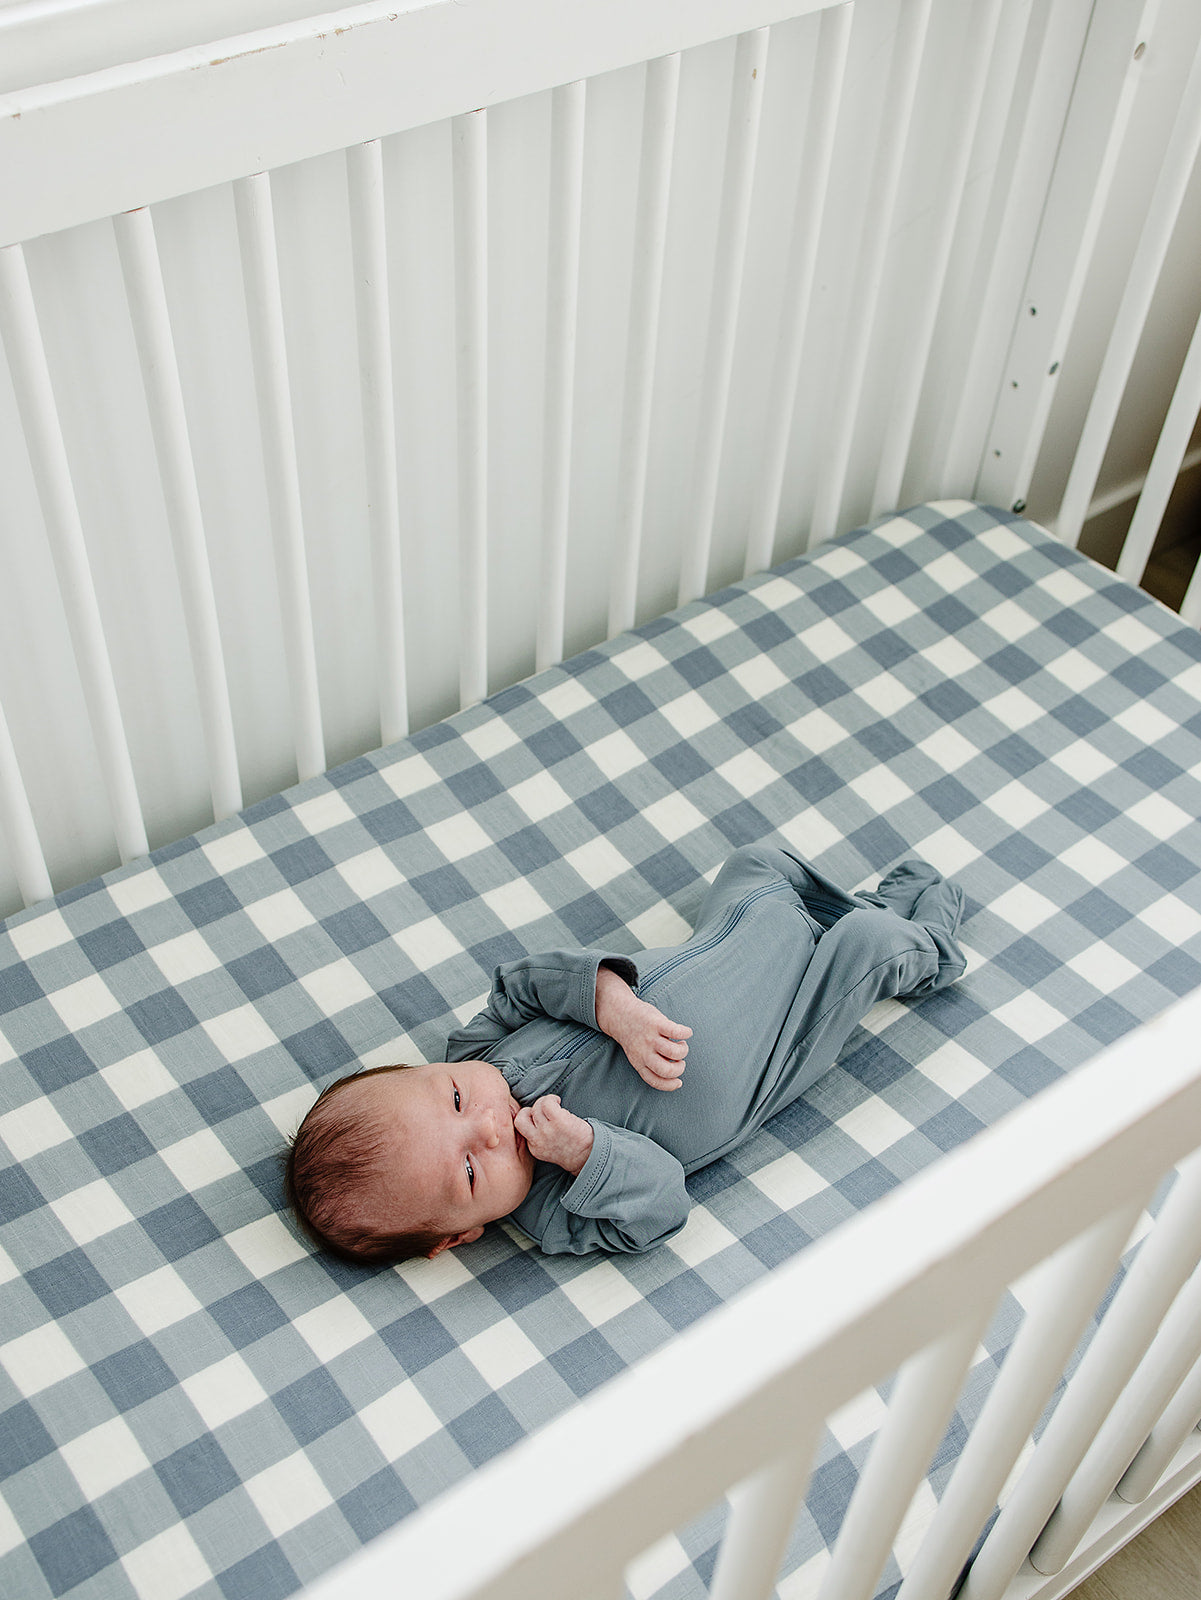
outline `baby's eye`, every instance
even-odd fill
[[[457,1112],[461,1110],[461,1101],[459,1092],[456,1086],[453,1091],[454,1099],[454,1105]]]
[[[466,1160],[466,1170],[470,1188],[473,1193],[475,1177],[474,1168],[471,1161],[468,1157]]]

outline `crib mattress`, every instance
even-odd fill
[[[894,517],[626,634],[386,750],[357,760],[11,920],[0,937],[0,1585],[5,1595],[266,1600],[288,1594],[904,1179],[1201,981],[1201,636],[1143,594],[1016,517],[955,501]],[[361,1271],[314,1255],[282,1213],[281,1146],[320,1086],[358,1062],[440,1058],[446,1032],[480,1005],[494,964],[538,948],[583,942],[630,950],[684,938],[707,881],[737,844],[784,839],[849,887],[867,885],[901,857],[919,853],[964,885],[969,972],[955,988],[918,1003],[877,1006],[827,1077],[740,1150],[690,1179],[691,1221],[671,1244],[640,1258],[543,1258],[516,1230],[495,1226],[474,1246],[395,1269]],[[841,1413],[827,1439],[780,1593],[799,1596],[822,1565],[880,1413],[874,1394]],[[683,1596],[710,1570],[716,1526],[703,1521],[640,1563],[634,1591]],[[907,1538],[946,1480],[961,1430],[951,1429],[882,1580],[895,1585]],[[1010,1336],[1001,1316],[962,1401],[982,1392]]]

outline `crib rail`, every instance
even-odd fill
[[[313,1587],[314,1600],[413,1592],[433,1600],[622,1595],[625,1569],[648,1546],[729,1492],[732,1503],[711,1594],[748,1600],[771,1594],[823,1423],[864,1389],[897,1372],[892,1395],[820,1584],[821,1600],[869,1597],[955,1403],[962,1379],[1000,1293],[1014,1283],[1027,1312],[900,1591],[906,1600],[945,1600],[1015,1466],[1014,1482],[960,1592],[973,1598],[1062,1594],[1088,1570],[1113,1516],[1089,1533],[1099,1510],[1162,1413],[1170,1389],[1201,1355],[1201,1327],[1195,1315],[1201,1228],[1201,1069],[1196,1048],[1201,996],[1193,995],[888,1196],[421,1512]],[[1030,1434],[1149,1197],[1178,1158],[1188,1157],[1034,1450]],[[1177,1459],[1173,1491],[1201,1476],[1201,1443],[1194,1438]],[[1198,1421],[1195,1384],[1167,1426],[1176,1442]]]
[[[970,20],[921,0],[745,0],[564,7],[538,0],[472,0],[472,4],[363,5],[12,90],[0,98],[0,315],[13,389],[0,391],[0,506],[14,622],[0,641],[0,820],[7,849],[0,904],[12,910],[439,716],[630,625],[903,502],[962,495],[1021,505],[1074,541],[1088,513],[1145,490],[1120,569],[1138,577],[1188,447],[1201,391],[1201,356],[1163,319],[1191,328],[1201,297],[1187,263],[1196,249],[1200,25],[1185,0],[992,0]],[[1149,404],[1144,353],[1166,347]]]

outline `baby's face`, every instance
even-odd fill
[[[498,1068],[485,1061],[435,1064],[370,1076],[349,1089],[385,1128],[384,1177],[371,1209],[380,1208],[372,1222],[389,1230],[427,1227],[444,1235],[448,1244],[467,1243],[480,1236],[486,1223],[507,1215],[529,1192],[535,1162],[513,1122],[520,1108]]]

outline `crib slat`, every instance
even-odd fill
[[[798,182],[785,282],[782,320],[772,372],[764,453],[749,521],[744,577],[771,565],[800,376],[802,354],[811,311],[813,283],[827,197],[855,0],[822,13],[811,97],[804,138],[805,156]]]
[[[818,1600],[869,1600],[907,1507],[945,1429],[970,1362],[993,1308],[991,1302],[914,1356],[901,1368],[886,1418],[849,1505]]]
[[[1177,1179],[1155,1225],[1142,1244],[1026,1468],[975,1559],[961,1594],[961,1600],[997,1600],[1033,1545],[1098,1428],[1145,1351],[1168,1306],[1195,1265],[1201,1246],[1201,1153],[1195,1153],[1180,1165]]]
[[[680,67],[679,53],[655,59],[647,63],[639,180],[633,252],[634,264],[626,359],[619,470],[619,490],[614,563],[610,591],[608,630],[610,636],[632,626],[635,620],[653,392]]]
[[[940,229],[922,283],[922,302],[911,322],[905,347],[897,365],[898,377],[881,446],[870,513],[873,519],[900,506],[902,484],[909,458],[919,404],[959,222],[969,165],[990,74],[1003,0],[986,0],[986,6],[973,21],[972,56],[958,101],[963,124],[955,130],[958,142],[950,175],[944,189]]]
[[[123,863],[148,852],[149,848],[109,656],[24,256],[20,244],[0,249],[0,333],[7,351],[18,406],[88,713],[114,824],[116,841]]]
[[[1117,1486],[1117,1495],[1128,1503],[1138,1504],[1150,1494],[1173,1458],[1190,1433],[1201,1424],[1201,1361],[1198,1361],[1174,1395]]]
[[[809,535],[810,543],[834,537],[838,529],[856,421],[859,415],[869,351],[883,280],[885,262],[916,95],[917,84],[932,0],[902,0],[886,98],[886,106],[866,210],[850,306],[850,336],[838,360],[840,379],[833,409],[833,430],[826,442]]]
[[[4,711],[0,705],[0,827],[9,846],[13,868],[22,897],[27,907],[54,894]]]
[[[1057,535],[1070,545],[1077,545],[1160,274],[1201,143],[1201,49],[1199,45],[1181,101],[1081,434],[1055,524]]]
[[[818,1438],[817,1428],[802,1433],[793,1449],[736,1487],[730,1494],[731,1511],[709,1591],[709,1600],[768,1600],[774,1590],[797,1511],[805,1493]]]
[[[249,324],[285,651],[293,713],[298,775],[302,780],[324,771],[325,761],[308,575],[305,555],[297,456],[291,408],[283,314],[269,175],[264,172],[236,181],[233,186]]]
[[[694,459],[692,504],[686,530],[677,601],[682,605],[706,592],[707,580],[745,256],[770,29],[762,28],[741,34],[737,43],[718,229],[718,240],[702,388],[701,413]]]
[[[395,413],[381,141],[376,140],[350,147],[346,152],[367,489],[371,541],[381,742],[386,745],[407,734],[408,726]]]
[[[1031,1553],[1031,1561],[1040,1571],[1059,1571],[1075,1549],[1104,1501],[1108,1498],[1184,1377],[1201,1355],[1201,1269],[1196,1270],[1180,1292],[1138,1368],[1098,1432]]]
[[[1199,317],[1152,459],[1116,568],[1119,575],[1136,583],[1140,582],[1178,474],[1201,406],[1201,321]],[[1186,604],[1195,597],[1186,591]],[[1186,619],[1195,622],[1195,616]]]
[[[481,700],[487,695],[487,488],[488,466],[487,393],[487,113],[480,109],[452,119],[455,258],[456,345],[457,352],[460,603],[460,701],[463,708]]]
[[[557,88],[552,95],[550,216],[542,517],[542,569],[535,664],[539,671],[561,660],[564,652],[568,527],[579,270],[586,90],[584,79]]]
[[[1196,568],[1190,580],[1181,604],[1180,613],[1182,620],[1195,627],[1201,628],[1201,579]]]
[[[214,818],[219,821],[242,809],[242,795],[227,680],[197,484],[183,402],[183,396],[152,217],[148,207],[114,216],[113,222],[140,363],[167,514],[190,647],[209,769]]]
[[[1029,1294],[1031,1305],[941,1499],[935,1517],[903,1581],[896,1600],[945,1600],[1040,1412],[1110,1278],[1142,1208],[1142,1201],[1121,1208],[1047,1259],[1031,1278]]]

